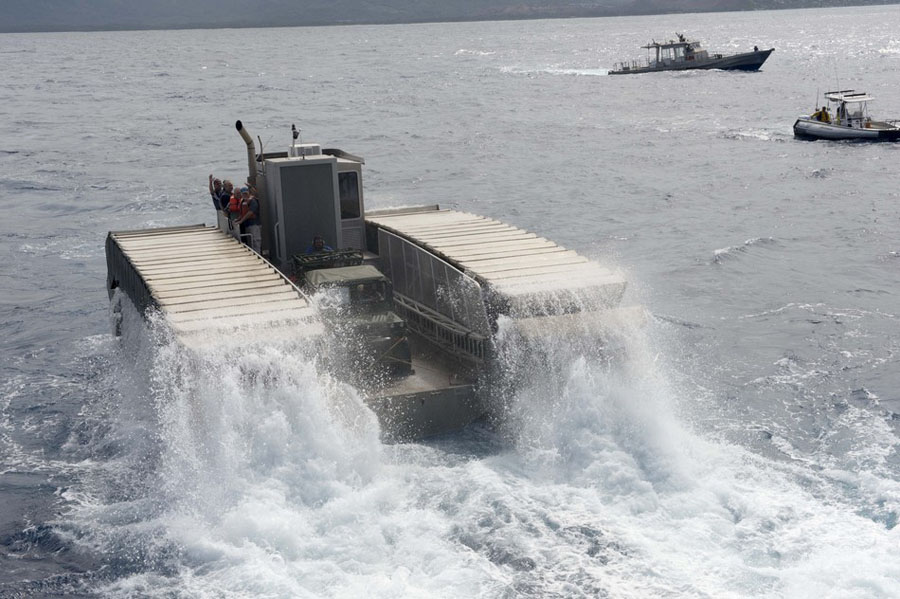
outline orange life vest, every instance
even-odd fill
[[[241,211],[241,197],[239,193],[236,195],[232,195],[229,200],[228,205],[228,212],[233,215]]]
[[[252,198],[248,198],[240,200],[240,218],[244,218],[245,215],[250,211],[249,206]]]

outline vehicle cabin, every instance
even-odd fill
[[[389,279],[373,266],[362,265],[319,269],[310,271],[305,276],[305,286],[308,291],[325,295],[323,308],[348,312],[356,315],[390,311],[393,306],[392,293]]]
[[[368,264],[315,269],[305,273],[303,283],[306,291],[317,296],[323,318],[331,322],[333,330],[343,337],[342,346],[346,355],[366,377],[379,373],[393,377],[409,375],[412,371],[411,349],[406,324],[393,310],[393,301],[390,280],[375,267]]]

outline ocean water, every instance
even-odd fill
[[[797,114],[811,112],[827,89],[861,88],[878,98],[870,108],[878,118],[900,118],[900,6],[572,20],[277,29],[1,35],[0,188],[5,207],[0,240],[0,597],[811,597],[900,597],[900,146],[797,141],[790,131]],[[105,284],[104,240],[107,231],[214,221],[206,176],[245,177],[246,149],[232,126],[237,118],[271,151],[286,147],[293,122],[308,140],[365,156],[365,201],[370,208],[432,203],[502,219],[623,270],[629,281],[626,304],[643,305],[652,316],[637,330],[621,330],[621,355],[612,362],[594,347],[548,336],[537,350],[499,334],[511,376],[539,372],[491,400],[505,407],[505,420],[416,444],[388,445],[356,393],[320,372],[304,345],[271,345],[230,355],[184,356],[159,327],[126,310],[126,336],[113,338]],[[777,48],[759,73],[693,72],[609,78],[605,70],[616,61],[642,56],[639,45],[684,31],[718,51]]]

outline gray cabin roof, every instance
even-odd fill
[[[640,47],[642,48],[649,49],[657,48],[664,49],[668,48],[685,47],[693,45],[697,43],[692,41],[678,42],[672,41],[660,43],[654,41],[646,45]]]
[[[665,49],[681,47],[687,47],[691,46],[695,47],[699,47],[699,41],[687,39],[684,34],[676,34],[679,40],[670,40],[666,42],[657,42],[653,39],[649,44],[640,47],[647,49],[655,49],[653,48]]]

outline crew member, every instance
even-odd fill
[[[307,247],[306,252],[307,254],[311,254],[321,252],[329,252],[333,251],[333,248],[325,244],[325,240],[320,236],[315,236],[311,245]]]
[[[847,121],[847,113],[844,104],[840,104],[838,108],[837,113],[836,124],[840,125],[841,124]]]
[[[241,214],[240,205],[241,207],[242,194],[240,189],[234,188],[225,210],[229,218],[233,221],[235,221],[240,218]]]
[[[812,115],[812,118],[821,122],[830,123],[830,118],[826,106],[821,106],[823,107]]]
[[[258,200],[248,187],[241,187],[240,216],[234,223],[242,228],[242,240],[246,243],[249,236],[249,244],[256,253],[261,253],[261,226],[259,218],[260,209]]]

